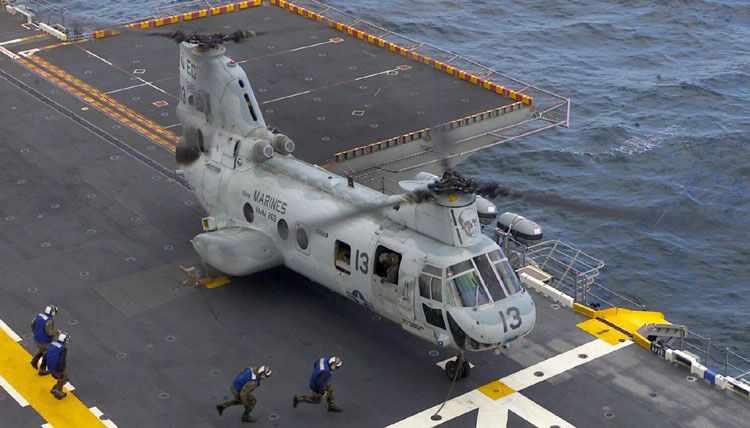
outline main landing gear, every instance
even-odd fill
[[[450,380],[455,381],[460,377],[465,379],[470,373],[471,367],[468,361],[466,360],[463,352],[459,352],[457,359],[448,361],[445,366],[445,370],[446,374]]]

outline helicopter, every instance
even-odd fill
[[[260,34],[242,31],[229,34],[188,34],[178,31],[166,35],[179,43],[180,99],[176,110],[184,133],[176,151],[177,173],[188,183],[208,215],[202,219],[203,231],[190,241],[198,254],[212,268],[232,276],[245,276],[282,265],[396,323],[412,335],[439,346],[457,350],[457,358],[446,363],[445,371],[452,380],[468,376],[471,367],[463,352],[486,351],[506,346],[532,332],[536,318],[535,306],[528,292],[521,286],[502,248],[480,228],[495,218],[497,209],[485,196],[508,195],[512,191],[499,184],[482,185],[447,168],[441,177],[423,171],[410,180],[400,181],[404,194],[387,195],[294,157],[295,142],[286,135],[268,129],[246,72],[226,54],[225,42],[239,42]]]

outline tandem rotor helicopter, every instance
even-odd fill
[[[439,346],[455,349],[459,357],[445,365],[446,372],[452,379],[468,376],[470,368],[463,351],[484,351],[506,346],[532,331],[536,317],[534,303],[517,278],[502,248],[480,229],[496,218],[496,207],[482,196],[510,195],[510,188],[496,184],[481,185],[448,169],[446,160],[442,178],[425,172],[400,182],[405,194],[387,195],[293,157],[294,143],[288,136],[268,130],[246,72],[233,60],[225,56],[224,42],[238,42],[259,34],[241,31],[230,34],[189,34],[179,31],[165,35],[179,43],[180,99],[177,109],[184,137],[176,150],[177,171],[190,185],[208,215],[202,221],[204,232],[192,238],[192,245],[206,263],[227,275],[242,276],[283,265],[399,324],[411,334]],[[527,221],[526,236],[541,239],[541,228]]]

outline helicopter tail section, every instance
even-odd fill
[[[236,62],[225,55],[225,48],[221,44],[209,45],[192,42],[190,38],[180,43],[179,69],[180,73],[180,101],[176,112],[183,126],[186,141],[190,146],[209,145],[214,132],[222,130],[235,135],[246,136],[259,127],[265,129],[266,125],[252,88],[245,72]],[[201,141],[196,137],[200,130]]]

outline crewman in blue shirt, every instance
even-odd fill
[[[342,411],[335,403],[333,388],[330,383],[332,378],[332,371],[338,369],[342,364],[341,358],[335,357],[322,357],[314,363],[312,374],[310,379],[309,386],[313,393],[311,396],[299,395],[295,395],[293,399],[293,407],[296,408],[299,402],[304,402],[316,404],[321,402],[322,396],[326,397],[329,412],[340,412]]]
[[[265,379],[271,375],[271,369],[264,365],[259,367],[247,368],[242,371],[237,375],[232,384],[230,390],[234,398],[216,406],[219,415],[223,414],[224,409],[231,406],[242,404],[245,409],[241,418],[241,422],[254,422],[257,420],[249,415],[258,400],[251,394],[259,385],[261,379]]]
[[[68,334],[61,332],[54,341],[51,342],[48,348],[46,357],[47,369],[57,381],[50,391],[59,401],[68,394],[62,390],[63,386],[68,382],[66,371],[67,345],[70,339]]]
[[[37,370],[40,376],[50,374],[45,370],[46,360],[45,355],[46,355],[49,345],[60,331],[55,330],[53,317],[57,314],[57,306],[50,305],[45,308],[44,313],[39,313],[34,319],[31,324],[31,329],[33,334],[33,338],[38,351],[31,361],[31,365]],[[41,361],[41,365],[37,364]]]

